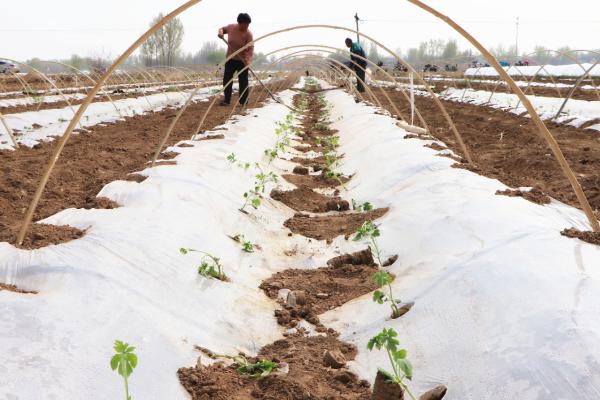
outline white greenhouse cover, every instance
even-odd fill
[[[163,166],[143,171],[149,178],[141,183],[120,181],[109,184],[99,193],[124,205],[114,210],[64,210],[47,221],[90,229],[80,240],[27,252],[0,242],[0,281],[39,291],[37,296],[0,291],[0,399],[113,399],[122,397],[121,378],[108,367],[115,338],[135,344],[140,361],[129,382],[133,399],[156,400],[188,398],[175,373],[179,367],[195,365],[197,355],[192,348],[196,344],[227,354],[239,350],[252,353],[281,336],[272,312],[277,307],[257,286],[272,273],[292,267],[307,268],[322,266],[331,256],[364,248],[364,244],[337,238],[331,245],[297,236],[289,237],[281,224],[295,212],[271,200],[249,217],[239,213],[243,192],[253,184],[252,172],[233,167],[224,158],[233,151],[243,161],[258,161],[275,140],[274,123],[284,118],[288,109],[274,103],[226,125],[225,140],[193,142],[194,147],[171,148],[179,153],[176,166]],[[334,105],[331,118],[341,135],[344,173],[356,174],[341,195],[392,209],[382,220],[380,244],[386,256],[398,254],[400,259],[389,269],[396,275],[394,290],[404,300],[415,300],[414,308],[402,318],[390,322],[388,308],[373,303],[368,294],[322,316],[322,322],[342,333],[342,339],[356,344],[360,352],[351,367],[364,378],[372,379],[378,367],[388,367],[384,352],[367,352],[366,341],[384,327],[395,327],[415,366],[414,391],[419,393],[441,382],[450,388],[446,399],[596,400],[600,392],[600,248],[558,234],[564,227],[588,228],[584,214],[577,209],[555,202],[544,207],[519,199],[494,195],[496,190],[507,188],[501,183],[452,166],[452,160],[440,157],[420,140],[408,140],[389,116],[373,114],[374,108],[355,103],[350,96],[336,89],[326,95]],[[221,257],[231,283],[202,279],[197,273],[198,256],[178,254],[179,246],[209,251]],[[241,233],[264,249],[252,254],[241,253],[239,246],[226,236]],[[278,159],[271,167],[278,173],[291,170],[293,164]],[[284,251],[295,248],[295,257],[285,256]],[[292,91],[281,96],[290,103]]]

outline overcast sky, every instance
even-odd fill
[[[149,22],[158,12],[169,12],[185,2],[182,0],[26,0],[6,1],[2,4],[2,23],[0,27],[0,57],[24,60],[34,57],[45,59],[66,58],[75,53],[85,56],[102,53],[117,56],[146,30]],[[420,41],[432,38],[459,38],[449,28],[405,0],[337,0],[312,0],[292,1],[256,0],[252,1],[232,0],[226,1],[204,0],[181,17],[186,29],[184,51],[196,51],[203,41],[216,39],[216,31],[220,26],[234,21],[239,12],[248,12],[253,18],[252,29],[256,37],[271,31],[295,25],[321,23],[353,28],[355,11],[364,22],[360,25],[361,31],[374,37],[393,49],[415,47]],[[500,1],[478,0],[424,0],[430,5],[449,15],[462,25],[485,45],[491,47],[501,43],[512,46],[516,40],[516,18],[520,17],[519,49],[530,52],[537,43],[553,49],[566,45],[583,49],[600,48],[600,0],[506,0]],[[346,32],[311,29],[277,36],[257,44],[257,50],[265,52],[284,46],[307,43],[341,46]],[[462,48],[467,46],[463,41],[459,41]]]

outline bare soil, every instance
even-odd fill
[[[328,178],[321,174],[315,175],[307,175],[287,174],[282,176],[285,180],[293,184],[298,187],[308,187],[312,189],[335,188],[341,185],[339,181],[333,178]],[[344,184],[349,181],[349,177],[340,177],[340,181]]]
[[[318,315],[335,308],[353,299],[373,291],[378,288],[371,278],[374,273],[378,271],[377,265],[372,262],[368,264],[362,265],[345,264],[330,266],[311,270],[301,269],[290,269],[277,273],[262,283],[261,287],[271,299],[276,299],[280,289],[285,288],[295,291],[300,291],[304,293],[306,303],[293,308],[284,310],[287,316],[278,316],[278,318],[285,318],[290,321],[299,316],[314,324],[318,324]],[[281,325],[289,325],[282,321]]]
[[[314,191],[310,188],[306,186],[300,186],[299,188],[289,191],[285,191],[273,190],[270,195],[273,199],[278,201],[297,211],[302,211],[316,213],[322,213],[330,211],[346,211],[350,208],[348,202],[338,197],[332,197],[323,195]]]
[[[2,290],[23,294],[37,294],[37,292],[35,291],[28,291],[21,289],[14,285],[9,285],[1,283],[0,284],[0,291],[4,291]]]
[[[176,109],[167,109],[160,112],[128,117],[124,120],[92,127],[84,133],[73,135],[67,143],[47,185],[34,217],[35,222],[68,208],[111,208],[117,206],[95,197],[104,185],[116,180],[132,180],[139,182],[144,177],[129,175],[146,168],[163,134],[177,113]],[[0,150],[0,242],[15,243],[15,238],[26,210],[37,187],[40,178],[57,141],[37,144],[34,148],[22,147],[16,151]],[[24,248],[33,249],[64,242],[81,236],[83,232],[76,233],[72,227],[40,228],[36,226],[28,234]],[[171,146],[182,140],[189,140],[209,102],[193,103],[183,115],[165,146]],[[214,107],[204,124],[207,130],[225,122],[231,111],[230,107]],[[261,101],[267,98],[264,94]]]
[[[571,229],[566,229],[561,232],[562,235],[571,238],[576,238],[589,243],[593,244],[600,245],[600,232],[580,231],[574,228],[569,228]]]
[[[290,229],[293,233],[303,235],[303,236],[319,240],[331,240],[341,235],[347,236],[355,233],[364,222],[376,220],[386,214],[390,210],[387,208],[380,208],[361,213],[351,213],[338,215],[320,216],[311,217],[305,214],[298,213],[291,218],[284,222],[284,226]]]
[[[463,138],[476,166],[475,173],[499,180],[511,187],[534,187],[560,201],[579,208],[579,203],[571,186],[563,173],[545,141],[539,135],[530,119],[487,107],[443,101]],[[576,174],[593,209],[598,213],[600,209],[600,135],[594,132],[549,122],[545,122],[559,144],[569,164]],[[443,142],[458,155],[462,154],[454,136],[432,99],[419,96],[416,100],[417,105],[432,130],[431,134]],[[388,90],[389,95],[402,111],[409,112],[410,106],[399,93]]]
[[[63,100],[55,102],[43,102],[43,97],[41,97],[41,102],[36,104],[24,105],[19,105],[4,107],[0,107],[0,112],[3,114],[13,114],[34,111],[65,108],[71,106],[81,105],[85,99],[68,99],[68,102]],[[109,94],[110,98],[106,95],[98,95],[95,97],[93,102],[106,102],[132,98],[140,98],[155,94],[164,93],[164,89],[158,90],[149,91],[142,93],[130,92]],[[194,88],[197,86],[191,85],[177,87],[177,91],[189,90]],[[210,85],[202,83],[199,87],[206,87]]]
[[[521,197],[526,199],[537,204],[548,204],[551,202],[551,198],[545,194],[540,190],[534,187],[531,191],[513,190],[509,189],[502,191],[497,191],[496,194],[498,195],[502,195],[510,197]]]
[[[284,375],[273,374],[261,379],[254,379],[243,376],[236,371],[236,365],[196,368],[182,368],[178,371],[179,379],[193,400],[240,400],[251,399],[274,400],[342,400],[370,400],[370,386],[368,382],[360,380],[346,368],[335,369],[324,365],[323,356],[326,351],[333,351],[341,353],[346,361],[352,361],[356,355],[356,349],[349,344],[340,341],[333,335],[307,337],[300,333],[285,338],[262,348],[256,358],[250,358],[251,363],[261,359],[266,359],[289,364],[289,372]]]
[[[290,367],[288,374],[274,373],[257,381],[240,375],[235,364],[227,367],[213,364],[209,367],[182,368],[178,372],[181,383],[194,399],[241,399],[298,400],[371,399],[370,383],[361,380],[347,369],[347,362],[354,359],[357,351],[352,345],[340,341],[336,332],[323,326],[319,320],[319,314],[337,307],[352,299],[375,290],[377,285],[370,278],[378,269],[372,258],[371,250],[367,249],[359,253],[337,257],[331,260],[326,267],[311,270],[293,269],[284,270],[265,280],[260,286],[270,298],[279,302],[281,308],[275,311],[275,317],[280,325],[288,329],[284,334],[285,338],[262,348],[256,358],[251,358],[251,363],[265,358]],[[339,214],[333,219],[329,217],[297,218],[306,220],[306,232],[299,232],[308,237],[312,235],[334,237],[345,232],[349,234],[355,231],[365,218],[374,219],[388,211],[384,209],[362,214]],[[316,212],[330,211],[330,204],[341,204],[341,199],[318,194],[297,180],[298,189],[286,192],[274,191],[271,196],[295,209]],[[298,324],[303,320],[313,324],[317,335],[310,335]],[[281,289],[288,289],[288,298],[278,298]],[[304,118],[306,132],[311,128],[311,120]],[[293,181],[295,177],[307,179],[307,175],[288,175]],[[309,108],[309,114],[318,112],[319,108]],[[312,107],[317,107],[311,100]]]
[[[461,89],[470,89],[500,93],[513,93],[506,85],[497,85],[494,83],[469,82],[469,84],[463,81],[447,82],[441,82],[437,81],[433,84],[435,92],[439,93],[450,87]],[[526,93],[524,94],[543,97],[566,98],[571,88],[558,88],[534,86],[520,88]],[[573,94],[571,98],[576,100],[599,101],[600,99],[594,90],[587,90],[577,89]]]

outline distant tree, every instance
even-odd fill
[[[378,47],[375,43],[371,42],[367,57],[370,61],[374,63],[378,63],[380,59],[380,57],[378,53]]]
[[[84,68],[85,62],[83,58],[76,54],[73,54],[68,61],[67,64],[77,69],[81,69]]]
[[[35,57],[31,59],[26,61],[26,64],[33,68],[38,70],[41,69],[42,65],[42,60],[39,58]]]
[[[209,52],[206,56],[206,60],[208,64],[218,64],[222,63],[225,59],[227,53],[223,50],[216,50]]]
[[[451,39],[447,41],[444,47],[444,49],[442,53],[442,58],[445,60],[452,60],[457,58],[458,54],[458,45],[456,40]]]
[[[155,65],[157,64],[170,66],[174,65],[180,53],[184,35],[184,29],[183,24],[179,18],[174,18],[158,30],[142,45],[141,52],[147,66]],[[156,25],[159,21],[163,19],[164,15],[160,13],[151,21],[150,26]]]

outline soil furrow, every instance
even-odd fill
[[[35,222],[68,208],[92,208],[115,207],[96,196],[105,185],[116,180],[133,180],[140,183],[140,177],[128,174],[145,169],[165,131],[177,113],[176,109],[167,109],[162,111],[125,118],[119,121],[95,126],[70,138],[53,172],[34,216]],[[0,150],[0,242],[14,243],[22,219],[50,155],[57,143],[53,141],[38,144],[32,148],[23,147],[16,151]],[[33,224],[22,247],[31,249],[68,241],[81,236],[82,232],[70,227]],[[179,141],[189,139],[208,106],[209,102],[199,102],[191,105],[182,116],[166,145],[171,146]],[[231,107],[214,107],[204,124],[205,129],[211,129],[225,122],[231,111]],[[263,94],[262,101],[268,98]]]

